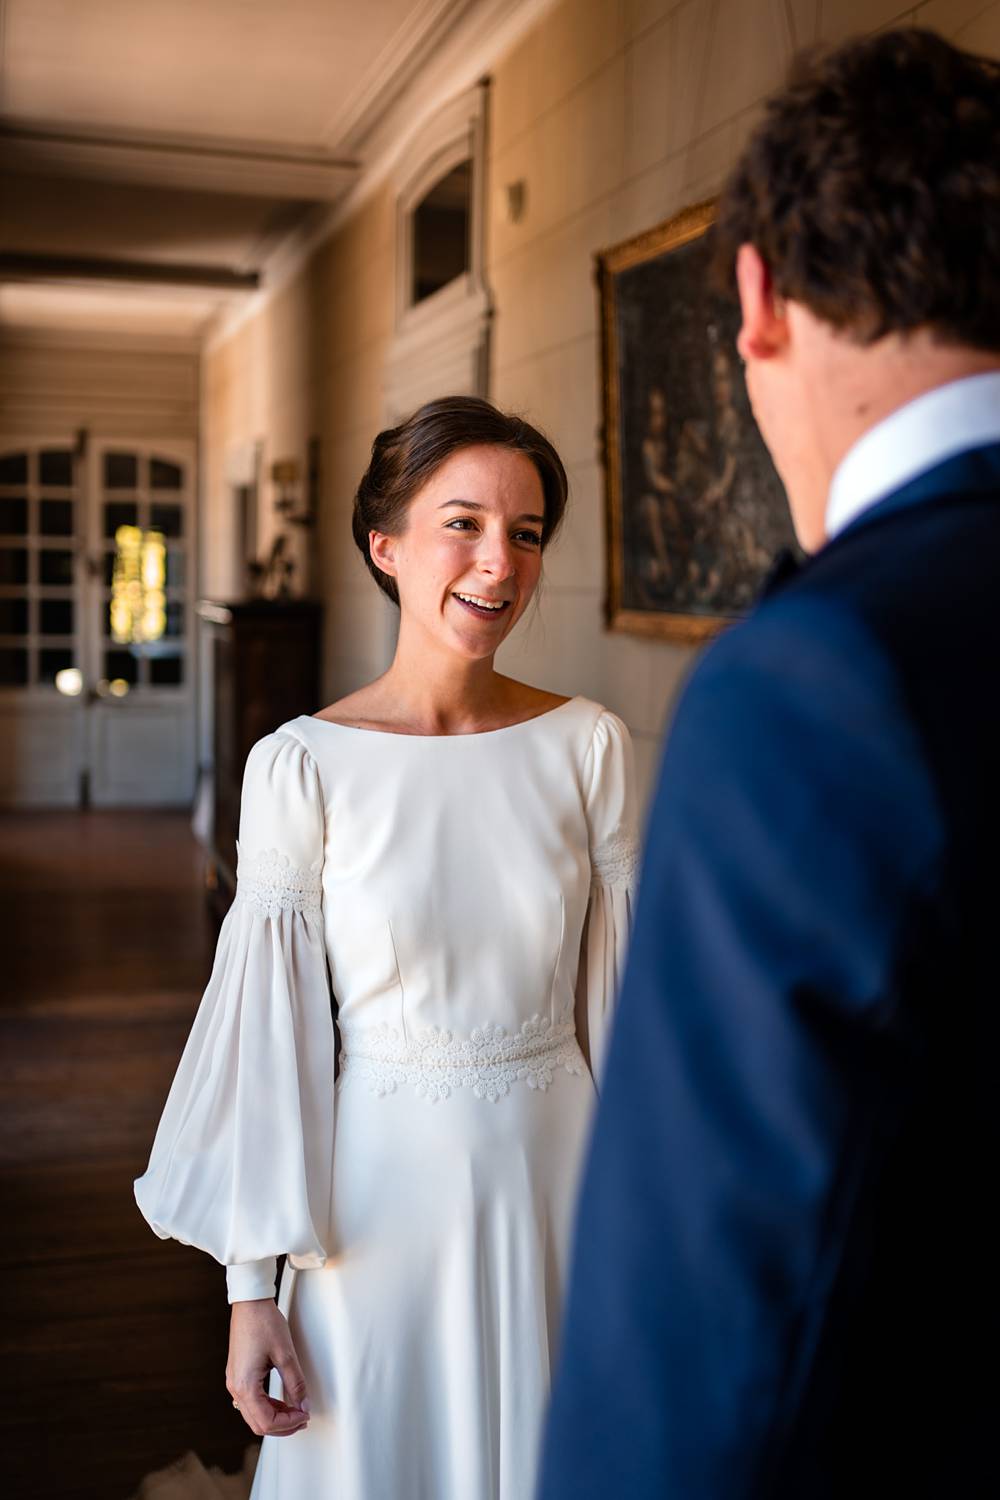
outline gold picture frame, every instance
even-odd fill
[[[608,628],[690,644],[703,643],[750,608],[775,553],[794,540],[783,489],[752,418],[735,346],[739,318],[735,304],[712,288],[706,273],[717,200],[711,198],[688,207],[665,222],[595,256],[601,307],[601,378],[603,397],[607,551],[606,613]]]

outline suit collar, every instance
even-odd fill
[[[801,571],[802,563],[798,555],[790,547],[784,547],[775,556],[773,562],[760,587],[758,599],[765,599],[780,591],[785,585]]]
[[[869,526],[889,516],[920,504],[961,494],[994,493],[1000,501],[1000,442],[949,458],[918,476],[864,511],[816,553],[802,560],[791,548],[784,548],[778,553],[762,585],[759,599],[765,599],[780,591],[815,560]]]
[[[1000,492],[1000,441],[992,444],[967,451],[946,459],[920,474],[862,512],[827,545],[831,545],[876,521],[917,504],[961,493]]]
[[[870,508],[947,460],[1000,442],[1000,369],[946,382],[907,402],[862,435],[843,457],[833,476],[826,505],[825,530],[831,541]]]

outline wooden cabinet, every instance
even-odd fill
[[[212,655],[214,734],[214,802],[212,832],[212,861],[209,883],[218,915],[227,909],[235,889],[236,852],[243,770],[253,743],[293,717],[319,709],[322,604],[311,600],[222,602],[203,600],[198,603],[198,614],[212,633]]]

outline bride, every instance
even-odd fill
[[[493,657],[528,606],[566,502],[566,473],[551,443],[525,422],[472,397],[436,400],[377,438],[355,501],[354,534],[376,583],[401,609],[397,654],[385,675],[317,714],[295,717],[252,746],[243,779],[236,898],[221,929],[213,969],[163,1112],[147,1171],[134,1185],[140,1209],[156,1233],[203,1248],[226,1266],[232,1313],[227,1388],[251,1429],[264,1437],[252,1497],[265,1500],[529,1500],[558,1334],[575,1191],[627,936],[636,859],[636,817],[629,734],[617,716],[584,697],[558,697],[497,673]],[[331,987],[340,1042],[337,1088]],[[287,1255],[275,1304],[276,1256]]]

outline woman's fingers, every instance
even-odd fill
[[[284,1403],[268,1396],[266,1398],[272,1410],[270,1434],[276,1436],[289,1435],[304,1429],[308,1424],[308,1413],[291,1407]]]
[[[286,1407],[283,1403],[275,1403],[268,1397],[272,1410],[267,1426],[263,1428],[261,1435],[265,1435],[277,1437],[294,1435],[308,1426],[308,1416],[303,1412]]]
[[[274,1365],[282,1381],[283,1394],[289,1406],[308,1415],[309,1409],[305,1379],[290,1341],[273,1355]]]
[[[257,1436],[280,1436],[291,1435],[308,1426],[308,1414],[273,1398],[259,1388],[254,1391],[247,1391],[239,1398],[241,1415]]]
[[[259,1437],[270,1431],[273,1415],[269,1399],[260,1385],[253,1387],[244,1387],[237,1397],[240,1413],[244,1420]]]

